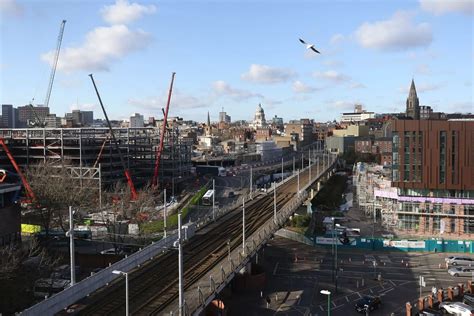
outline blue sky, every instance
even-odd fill
[[[93,73],[110,118],[125,118],[135,112],[150,116],[161,117],[172,72],[177,72],[170,114],[200,121],[206,120],[207,111],[211,112],[211,120],[217,120],[221,106],[234,119],[252,119],[257,104],[261,103],[268,118],[278,115],[286,120],[306,117],[321,121],[338,119],[341,112],[352,110],[354,103],[362,103],[367,110],[379,112],[403,112],[410,82],[414,77],[421,105],[431,105],[436,111],[455,112],[474,112],[473,86],[474,66],[474,0],[448,1],[431,0],[409,1],[145,1],[121,0],[108,1],[50,0],[0,0],[1,19],[0,52],[0,102],[17,106],[27,104],[34,97],[37,104],[43,104],[50,73],[50,63],[62,18],[67,20],[56,78],[50,102],[51,112],[62,115],[74,108],[95,111],[96,117],[102,117],[88,73]],[[298,41],[299,37],[315,44],[321,55],[309,51]]]

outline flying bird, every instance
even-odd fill
[[[306,49],[310,49],[316,53],[320,54],[320,52],[319,51],[315,49],[314,44],[310,44],[306,43],[303,39],[300,38],[299,40],[302,44],[306,45]]]

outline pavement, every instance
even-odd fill
[[[365,295],[379,295],[383,303],[381,308],[370,313],[370,315],[405,315],[405,303],[411,301],[413,305],[420,293],[418,282],[420,274],[425,277],[426,287],[422,288],[422,295],[430,294],[432,286],[445,288],[456,285],[461,282],[465,283],[470,278],[464,277],[455,278],[449,275],[444,267],[444,258],[451,254],[447,253],[367,252],[350,250],[338,251],[338,286],[337,293],[333,279],[333,255],[330,248],[314,247],[276,236],[267,246],[261,256],[261,263],[267,273],[267,282],[263,291],[256,290],[243,293],[234,293],[228,298],[223,297],[231,315],[328,315],[328,297],[319,293],[324,289],[331,291],[330,305],[331,315],[356,315],[354,308],[355,302]],[[438,268],[440,263],[444,268]],[[377,279],[380,273],[381,280]]]

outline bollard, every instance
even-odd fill
[[[472,281],[470,280],[468,280],[467,283],[467,289],[471,294],[474,293],[474,286]]]
[[[458,285],[459,290],[458,295],[458,297],[463,297],[464,291],[464,284],[460,283]]]
[[[363,278],[362,279],[362,288],[364,286],[365,282]]]
[[[404,262],[403,258],[401,261],[402,265]]]
[[[384,267],[386,264],[386,262],[383,262]]]
[[[356,287],[358,290],[359,286],[359,282],[357,279],[356,283]]]
[[[428,296],[428,304],[429,308],[433,308],[434,299],[432,294]]]
[[[443,268],[442,267],[441,262],[438,266],[439,269]]]
[[[407,267],[409,267],[409,263],[407,261],[406,266]]]
[[[452,287],[448,287],[448,299],[452,301],[454,297],[454,292]]]
[[[349,257],[349,262],[352,262],[351,257]]]
[[[421,296],[418,300],[418,308],[420,311],[424,309],[425,308],[424,303],[424,298],[422,297]]]
[[[406,305],[406,316],[412,316],[412,307],[410,302],[407,302]]]
[[[438,302],[440,303],[444,301],[444,291],[441,289],[439,289],[437,295]]]

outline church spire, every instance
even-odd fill
[[[414,80],[412,77],[412,80],[409,92],[409,98],[417,98],[416,88],[415,87]]]
[[[419,120],[420,118],[420,113],[419,100],[417,96],[416,90],[414,82],[414,81],[413,77],[412,80],[410,88],[408,97],[406,103],[406,116],[411,118],[415,120]]]
[[[207,117],[207,126],[210,127],[210,115],[208,110]]]

